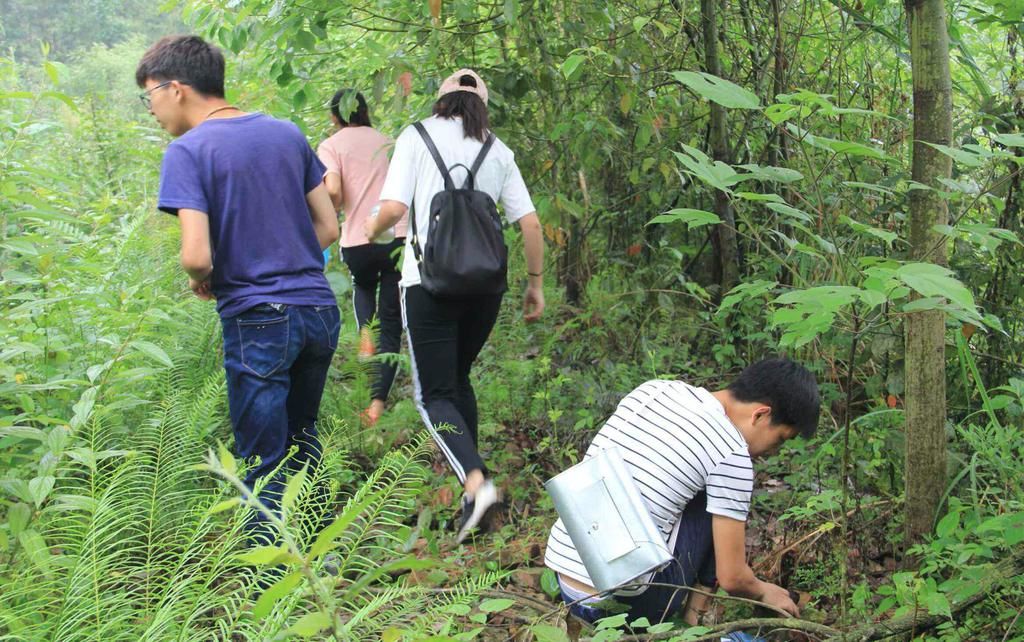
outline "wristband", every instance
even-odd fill
[[[542,273],[534,273],[527,271],[527,274],[532,277],[541,277],[542,275]]]

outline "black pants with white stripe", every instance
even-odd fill
[[[401,321],[399,307],[399,287],[400,274],[396,268],[396,253],[403,246],[404,238],[399,238],[387,244],[368,244],[341,248],[342,258],[353,277],[353,305],[357,326],[361,329],[375,317],[379,319],[377,354],[398,353],[400,349]],[[371,393],[371,399],[386,401],[395,378],[397,368],[395,360],[378,360],[374,362],[375,375]]]
[[[469,377],[472,366],[495,324],[503,295],[487,295],[459,298],[435,298],[419,285],[402,289],[403,320],[409,343],[416,403],[425,423],[461,482],[473,470],[478,469],[486,474],[486,468],[478,451],[478,414],[476,398]]]

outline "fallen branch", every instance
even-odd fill
[[[752,618],[724,623],[711,627],[710,631],[699,637],[690,639],[690,642],[718,642],[723,635],[738,631],[750,631],[766,629],[775,630],[783,629],[802,633],[819,640],[831,639],[841,632],[829,626],[794,618]],[[666,640],[680,635],[681,631],[675,630],[657,634],[648,634],[628,635],[617,639],[621,642],[655,642],[659,640]]]

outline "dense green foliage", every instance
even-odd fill
[[[494,128],[517,154],[549,239],[549,312],[541,325],[523,326],[511,295],[477,370],[485,455],[509,495],[508,524],[479,548],[452,549],[448,529],[457,482],[434,471],[404,384],[393,409],[372,432],[359,427],[358,412],[368,400],[366,368],[355,359],[350,321],[322,407],[329,460],[293,480],[283,548],[241,556],[235,463],[217,443],[229,444],[215,312],[189,296],[176,266],[177,226],[152,210],[164,137],[137,105],[131,72],[160,18],[142,6],[98,2],[91,13],[73,4],[13,28],[3,7],[5,42],[25,43],[59,27],[60,62],[0,60],[0,632],[3,639],[269,639],[290,633],[339,639],[506,638],[518,627],[531,627],[538,639],[562,640],[548,576],[529,592],[513,573],[535,566],[554,513],[540,483],[573,461],[622,395],[648,377],[676,376],[715,388],[750,360],[782,350],[809,363],[821,379],[828,409],[817,440],[792,444],[761,467],[751,562],[765,577],[812,593],[816,602],[804,615],[838,631],[907,615],[936,616],[920,635],[954,640],[1024,639],[1021,557],[1024,553],[1024,309],[1021,172],[1024,155],[1024,48],[1019,2],[996,0],[951,7],[954,93],[954,177],[945,185],[952,218],[941,230],[951,251],[949,268],[907,260],[907,204],[923,186],[909,180],[912,105],[904,19],[899,5],[880,1],[731,3],[720,9],[722,79],[704,75],[700,3],[472,2],[196,1],[183,5],[184,18],[229,51],[229,98],[242,107],[293,119],[317,142],[328,130],[326,101],[338,86],[355,86],[368,95],[375,124],[389,133],[426,114],[440,78],[458,65],[475,67],[490,85]],[[948,477],[933,539],[903,556],[903,315],[923,307],[947,311]],[[715,241],[714,190],[726,193],[737,223],[740,285],[724,289]],[[727,162],[709,158],[709,105],[726,107],[730,147]],[[610,640],[645,627],[612,619],[594,638]],[[335,262],[328,275],[343,299],[346,277]],[[319,543],[312,531],[321,521],[335,525]],[[727,615],[743,617],[747,606],[728,605]],[[277,586],[253,600],[258,582]],[[283,579],[262,566],[288,565]]]

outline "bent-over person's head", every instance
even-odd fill
[[[487,108],[488,90],[480,76],[470,69],[461,69],[450,76],[443,82],[438,92],[438,99],[433,106],[433,114],[439,117],[449,119],[458,117],[462,120],[464,137],[485,141],[489,128],[489,121]]]
[[[820,411],[820,396],[814,375],[805,366],[786,358],[772,358],[749,365],[725,390],[727,399],[724,404],[727,414],[746,439],[751,456],[760,456],[772,453],[786,440],[798,436],[809,438],[816,432]]]
[[[340,128],[351,126],[372,126],[368,112],[368,108],[364,95],[350,88],[342,88],[335,93],[330,102],[330,111],[335,125]],[[343,117],[341,111],[344,110],[348,113]]]
[[[136,68],[135,77],[137,85],[145,90],[140,96],[144,106],[154,115],[162,127],[175,136],[180,136],[196,124],[189,118],[190,112],[197,104],[224,98],[225,59],[220,50],[197,36],[180,35],[163,37],[146,51]]]

